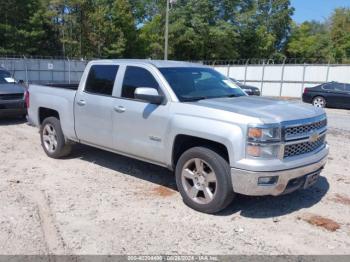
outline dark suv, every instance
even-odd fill
[[[7,116],[20,116],[25,117],[27,112],[25,102],[25,95],[26,89],[24,85],[20,84],[16,81],[15,81],[10,72],[5,69],[0,67],[0,117]]]

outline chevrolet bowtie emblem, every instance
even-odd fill
[[[319,134],[316,132],[312,134],[309,138],[309,142],[312,143],[316,142],[319,138]]]

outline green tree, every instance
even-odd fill
[[[30,0],[26,1],[14,0],[8,1],[0,1],[0,53],[6,53],[26,55],[27,54],[31,55],[38,54],[45,55],[57,47],[57,42],[56,35],[52,29],[51,22],[45,11],[46,7],[42,1],[38,0]]]
[[[133,17],[129,3],[125,0],[119,0],[111,1],[102,0],[95,2],[96,5],[89,19],[90,27],[91,29],[88,35],[89,43],[92,48],[89,54],[91,56],[105,57],[110,58],[127,57],[131,57],[136,50],[136,30],[134,17]]]
[[[169,50],[171,58],[190,60],[215,59],[234,59],[240,57],[246,58],[253,57],[273,57],[283,51],[290,33],[293,10],[289,0],[245,0],[241,1],[233,0],[178,0],[170,12],[170,21]],[[144,46],[146,51],[152,49],[152,54],[161,53],[164,30],[165,1],[150,3],[146,0],[142,0],[143,6],[149,6],[145,10],[150,10],[149,14],[144,14],[141,25],[140,34],[147,44]],[[151,35],[144,33],[152,31]],[[156,17],[156,21],[152,20]]]
[[[50,16],[55,29],[59,34],[59,39],[62,49],[61,53],[65,56],[74,57],[80,56],[81,57],[87,54],[87,50],[91,49],[91,45],[90,47],[87,40],[87,34],[89,31],[88,20],[86,19],[91,17],[91,13],[90,11],[91,7],[89,2],[85,0],[49,0],[48,7],[48,12]]]
[[[289,42],[286,49],[286,53],[289,57],[306,58],[318,58],[332,62],[339,61],[345,62],[350,61],[350,9],[340,8],[341,9],[336,9],[328,21],[321,23],[312,21],[310,22],[305,22],[300,25],[294,24]]]
[[[223,11],[222,7],[230,1],[190,0],[180,0],[173,7],[170,12],[169,39],[169,54],[172,59],[190,60],[213,59],[229,59],[236,58],[238,54],[236,46],[238,37],[236,27],[233,22],[233,18]],[[164,3],[158,4],[158,15],[153,16],[152,20],[144,24],[140,30],[140,37],[144,44],[146,56],[161,58],[163,57],[164,29],[164,24],[165,8]],[[224,18],[228,18],[226,22]]]
[[[345,61],[350,61],[350,8],[340,8],[336,9],[330,19],[331,26],[330,33],[332,42],[333,58],[338,59]]]
[[[330,37],[329,30],[326,25],[318,22],[313,21],[311,22],[305,22],[300,25],[294,24],[289,42],[286,49],[286,52],[289,57],[298,58],[318,58],[326,60],[330,58],[331,53],[331,41]]]
[[[140,51],[141,57],[145,58],[160,59],[164,56],[164,49],[163,45],[164,41],[163,24],[162,26],[163,20],[161,15],[155,15],[152,20],[143,25],[139,32],[139,37]]]
[[[137,48],[138,48],[137,41],[137,36],[135,19],[132,12],[132,7],[128,0],[114,0],[111,10],[111,14],[110,15],[113,25],[120,30],[124,39],[125,47],[122,56],[125,57],[132,57],[138,53]]]
[[[60,40],[62,47],[62,54],[73,57],[105,57],[110,58],[127,57],[131,57],[138,51],[137,42],[137,36],[135,20],[132,11],[132,7],[127,0],[51,0],[49,5],[54,23],[57,30],[60,34]]]
[[[290,0],[250,0],[246,1],[245,0],[246,6],[241,13],[242,30],[241,31],[242,43],[241,47],[244,51],[242,56],[249,58],[249,57],[262,58],[271,58],[282,52],[289,36],[292,22],[292,17],[294,10],[291,6]]]

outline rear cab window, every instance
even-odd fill
[[[89,72],[86,83],[84,91],[88,93],[94,94],[101,95],[111,96],[113,92],[113,89],[115,81],[119,67],[118,65],[92,65]]]

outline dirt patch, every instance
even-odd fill
[[[350,198],[344,195],[339,194],[335,194],[335,197],[330,200],[336,203],[339,203],[345,205],[349,205],[350,207]]]
[[[329,128],[328,131],[328,135],[332,135],[336,137],[340,137],[344,138],[345,137],[346,139],[350,139],[350,133],[349,131],[337,128]]]
[[[299,221],[300,220],[302,220],[312,225],[313,225],[324,228],[325,229],[329,231],[333,232],[340,228],[340,225],[335,221],[331,219],[327,218],[318,215],[308,214],[304,214],[306,215],[298,216]]]
[[[340,177],[335,181],[341,182],[345,184],[350,184],[350,180],[349,182],[346,178],[342,177]]]
[[[169,197],[177,193],[173,190],[163,186],[159,186],[157,187],[152,190],[152,194],[155,195],[157,195],[163,197]]]
[[[18,180],[8,180],[9,183],[15,184],[19,184],[21,182]]]

